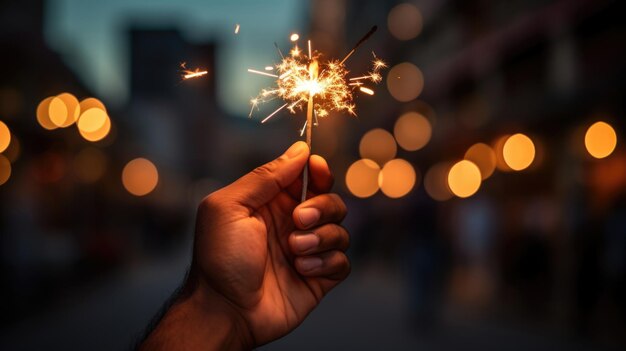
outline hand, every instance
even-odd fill
[[[168,314],[149,338],[165,333],[157,333],[162,325],[167,325],[172,332],[176,321],[189,325],[181,331],[180,338],[188,350],[196,346],[206,349],[208,343],[214,343],[220,334],[220,348],[244,349],[258,346],[281,337],[297,327],[326,294],[349,274],[349,262],[344,252],[348,247],[349,238],[346,230],[339,224],[346,214],[346,206],[337,195],[328,193],[332,185],[332,177],[326,161],[318,156],[309,157],[309,150],[305,143],[299,142],[293,145],[279,158],[258,168],[231,184],[213,193],[203,200],[198,211],[193,261],[183,302],[173,306],[169,325]],[[300,204],[301,172],[309,159],[310,180],[309,199]],[[208,340],[200,341],[198,335],[212,335]],[[199,324],[219,326],[211,329]]]

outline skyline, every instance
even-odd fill
[[[267,83],[257,79],[250,79],[247,68],[276,62],[275,51],[266,49],[275,41],[288,43],[290,33],[295,31],[301,33],[307,29],[302,20],[306,13],[302,3],[282,0],[270,0],[261,4],[252,0],[218,1],[187,0],[183,1],[159,0],[112,0],[105,3],[91,0],[50,0],[44,15],[44,36],[46,41],[80,77],[95,94],[117,106],[125,104],[128,98],[130,61],[127,35],[130,27],[151,28],[177,28],[185,40],[192,42],[215,42],[218,46],[215,78],[219,83],[217,87],[217,100],[231,114],[245,116],[249,107],[249,99]],[[242,29],[235,35],[234,30],[236,23]]]

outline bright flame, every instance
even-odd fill
[[[382,80],[380,70],[386,67],[385,63],[374,55],[372,70],[365,75],[353,78],[348,78],[348,71],[342,61],[332,60],[322,61],[320,53],[312,49],[312,42],[308,41],[308,55],[304,56],[296,44],[292,47],[289,56],[283,57],[282,61],[274,66],[266,66],[275,68],[275,74],[248,68],[248,72],[270,77],[277,78],[275,87],[263,89],[256,98],[251,99],[251,107],[250,118],[255,108],[261,103],[280,98],[286,103],[262,120],[263,123],[285,107],[292,113],[303,110],[311,97],[315,97],[313,109],[315,118],[328,116],[331,111],[344,111],[352,115],[356,115],[353,99],[353,91],[357,89],[365,94],[374,95],[374,90],[362,86],[365,80],[376,84]],[[295,42],[300,38],[296,33],[291,35],[291,40]]]

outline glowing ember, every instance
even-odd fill
[[[238,34],[240,29],[240,25],[238,24],[236,24],[234,32],[236,34]]]
[[[183,70],[183,74],[182,78],[184,79],[188,79],[200,77],[205,75],[209,72],[205,70],[201,70],[197,68],[193,71],[186,68],[186,62],[182,62],[180,66]]]

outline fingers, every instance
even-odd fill
[[[286,188],[296,180],[300,175],[309,156],[309,149],[305,142],[296,142],[282,155],[278,158],[268,163],[257,168],[236,181],[222,190],[232,199],[245,206],[255,209],[262,206],[271,200],[282,190]]]
[[[309,277],[322,277],[334,280],[342,280],[348,276],[350,272],[350,264],[346,254],[338,250],[335,250],[312,256],[297,257],[294,262],[295,267],[299,274]]]
[[[298,256],[315,254],[333,250],[347,251],[349,244],[349,235],[346,229],[339,225],[335,224],[327,224],[306,232],[294,232],[289,237],[289,245],[291,250],[294,255]]]
[[[334,182],[334,179],[327,163],[325,159],[318,155],[312,155],[309,159],[309,179],[310,179],[308,192],[309,192],[308,196],[315,196],[315,195],[329,192]],[[302,179],[300,175],[288,188],[288,192],[295,201],[300,201],[302,188]]]
[[[345,204],[341,198],[336,194],[323,194],[307,200],[301,204],[297,206],[293,212],[293,219],[298,229],[306,229],[328,223],[339,223],[344,219],[347,213],[347,209]]]
[[[313,193],[320,194],[329,192],[332,187],[334,180],[328,164],[324,158],[318,155],[311,155],[309,162],[309,170],[311,182],[310,189]]]

